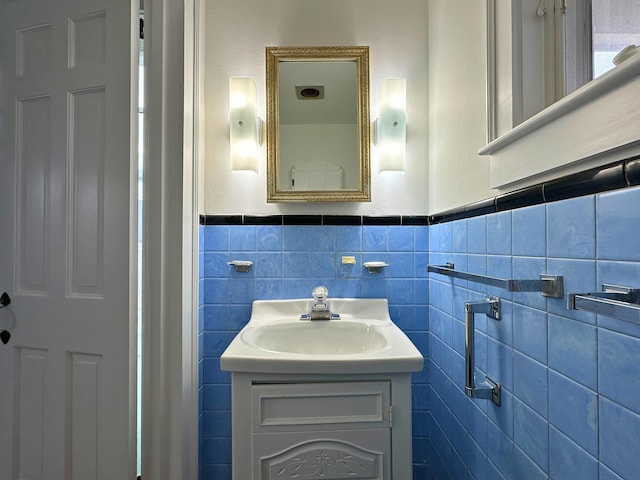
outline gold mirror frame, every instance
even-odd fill
[[[267,119],[267,203],[296,201],[319,202],[371,202],[370,187],[370,143],[369,102],[369,46],[333,46],[331,47],[266,47]],[[359,187],[355,189],[331,190],[310,190],[304,191],[284,190],[279,187],[280,170],[279,159],[279,112],[278,89],[279,85],[278,66],[280,62],[310,62],[312,61],[355,61],[357,69],[358,90],[357,109],[357,129],[359,141]]]

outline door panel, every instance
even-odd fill
[[[132,261],[133,181],[131,127],[132,4],[124,0],[55,1],[35,0],[0,0],[0,290],[9,293],[12,304],[0,310],[0,328],[11,331],[11,341],[0,348],[0,479],[122,479],[135,477],[135,398],[132,363],[135,353],[131,315],[135,291],[130,284]]]

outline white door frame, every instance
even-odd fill
[[[144,197],[143,311],[142,479],[196,479],[198,474],[198,384],[197,299],[198,219],[195,116],[197,103],[196,66],[199,0],[145,0],[145,174]]]

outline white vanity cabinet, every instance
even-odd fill
[[[290,479],[325,480],[330,479],[405,480],[412,479],[410,374],[338,375],[284,375],[241,373],[233,372],[232,376],[233,480],[277,480]]]

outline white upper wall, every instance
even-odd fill
[[[205,6],[202,63],[200,70],[203,87],[203,155],[202,196],[203,214],[344,214],[381,215],[422,215],[435,210],[430,207],[428,154],[429,142],[428,54],[428,3],[422,0],[324,0],[317,2],[294,0],[207,0]],[[406,173],[378,173],[376,147],[371,148],[372,174],[371,183],[372,199],[371,203],[288,203],[270,204],[266,202],[266,150],[262,145],[258,173],[232,172],[230,168],[228,130],[228,78],[232,76],[249,76],[255,79],[258,89],[258,110],[261,117],[266,118],[265,46],[301,46],[337,45],[368,45],[370,49],[370,116],[372,121],[376,118],[379,84],[386,77],[403,77],[407,79],[407,150]],[[453,98],[455,91],[449,91],[442,94]],[[455,3],[479,3],[462,0]],[[476,152],[479,146],[472,142]]]
[[[436,213],[492,197],[497,193],[489,188],[489,158],[477,155],[478,149],[487,143],[486,124],[486,86],[487,70],[486,53],[485,2],[464,0],[429,0],[429,70],[430,140],[429,157],[430,161],[429,212]]]

